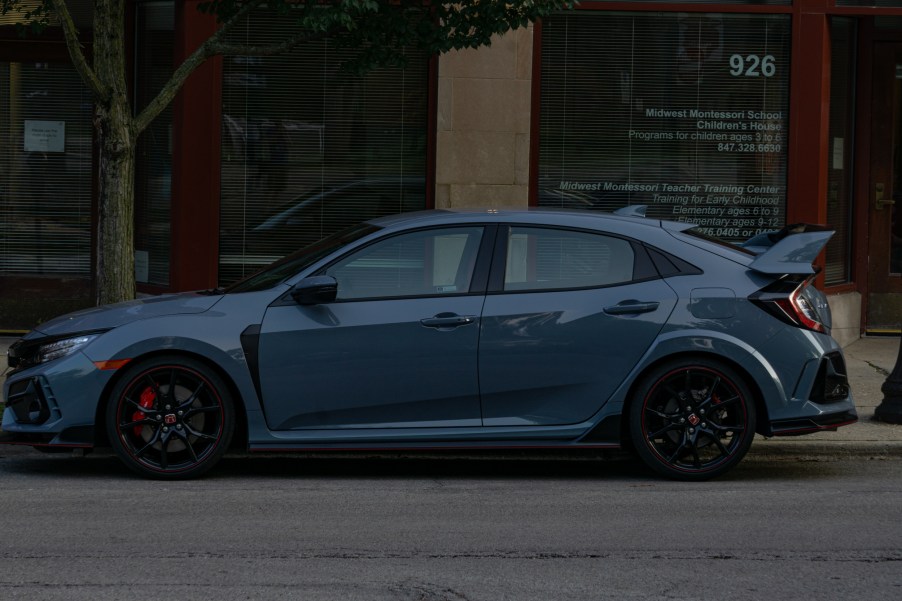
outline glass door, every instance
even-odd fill
[[[869,191],[868,282],[867,317],[866,329],[870,334],[899,332],[902,319],[902,220],[900,216],[902,202],[902,43],[878,43],[875,48],[871,133],[871,157]]]

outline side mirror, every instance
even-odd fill
[[[335,278],[330,276],[315,276],[305,278],[294,285],[290,291],[292,297],[299,305],[315,305],[333,302],[336,298],[337,294],[337,282]]]

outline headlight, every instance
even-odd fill
[[[62,338],[56,338],[46,342],[41,340],[27,341],[21,340],[13,344],[8,350],[8,364],[10,368],[17,370],[31,367],[66,356],[84,347],[102,334],[102,332],[90,332]]]
[[[66,356],[85,346],[99,336],[99,334],[91,334],[89,335],[83,335],[56,341],[46,344],[41,345],[38,349],[37,354],[37,362],[42,363]]]

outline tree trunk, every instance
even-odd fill
[[[94,45],[93,68],[102,94],[97,98],[95,119],[100,142],[99,189],[99,224],[96,275],[97,297],[99,305],[133,299],[135,295],[134,250],[134,181],[136,136],[127,90],[125,36],[125,0],[94,0]]]
[[[98,304],[107,304],[135,298],[134,246],[134,194],[135,142],[130,130],[130,117],[127,103],[117,103],[112,109],[98,108],[98,122],[101,140],[99,184],[99,224],[96,274],[97,282]]]

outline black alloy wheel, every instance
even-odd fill
[[[746,454],[754,437],[756,416],[752,394],[739,376],[730,367],[700,357],[666,363],[648,374],[636,392],[630,412],[630,429],[635,449],[645,463],[660,474],[679,480],[704,480],[721,475],[736,465]]]
[[[113,389],[106,413],[107,431],[114,451],[129,468],[141,475],[161,479],[186,479],[201,475],[216,464],[228,448],[233,433],[235,420],[232,400],[226,385],[216,373],[201,362],[185,357],[157,357],[130,367]]]

